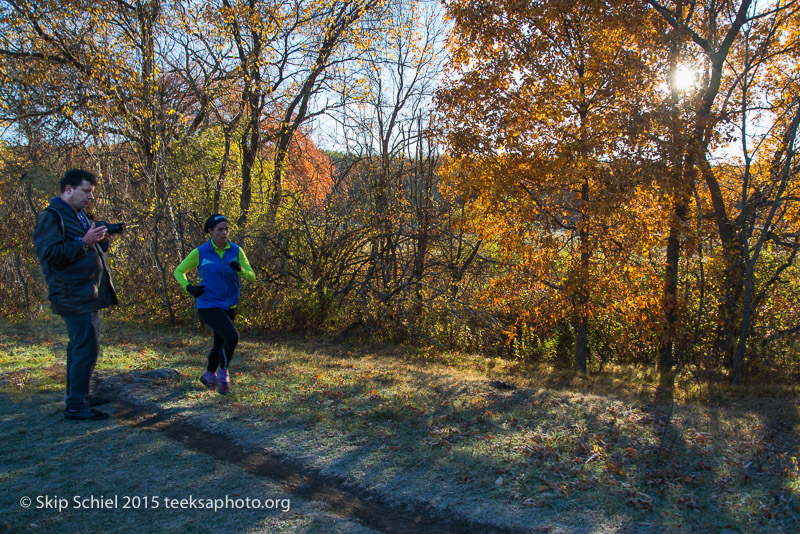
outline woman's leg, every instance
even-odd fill
[[[214,374],[219,366],[219,356],[224,344],[224,339],[214,328],[213,335],[213,344],[208,356],[208,361],[207,370]]]
[[[227,370],[239,340],[239,333],[234,324],[235,312],[235,308],[226,310],[219,308],[208,308],[204,309],[198,309],[199,318],[214,330],[214,344],[209,355],[208,370],[211,372],[217,371],[217,367]]]

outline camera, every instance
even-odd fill
[[[125,223],[110,223],[103,221],[96,221],[95,225],[98,227],[101,226],[106,226],[106,234],[120,234],[124,232],[125,228]]]

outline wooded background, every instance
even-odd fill
[[[615,364],[655,365],[667,390],[679,374],[706,380],[797,380],[800,376],[800,284],[796,263],[800,230],[797,130],[800,123],[799,7],[796,1],[484,0],[432,2],[404,0],[211,0],[207,2],[98,0],[2,1],[0,5],[0,221],[0,292],[4,316],[34,318],[47,308],[46,290],[30,239],[37,214],[57,192],[57,180],[66,168],[88,168],[100,176],[93,212],[98,219],[127,223],[129,229],[108,254],[121,302],[109,315],[148,322],[188,322],[194,304],[171,277],[175,265],[205,239],[201,226],[210,213],[221,212],[233,222],[231,239],[245,248],[259,280],[243,289],[240,323],[270,330],[336,333],[518,357],[587,373]]]

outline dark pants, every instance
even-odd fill
[[[66,382],[67,390],[66,409],[81,409],[86,407],[86,398],[89,394],[90,388],[90,381],[99,353],[100,318],[98,312],[90,313],[72,316],[61,316],[66,324],[68,332]]]
[[[214,308],[198,308],[198,314],[201,320],[213,330],[214,334],[214,339],[213,346],[208,356],[208,371],[212,372],[216,372],[217,368],[227,369],[239,340],[239,334],[234,324],[234,320],[236,312],[235,308],[228,309]]]

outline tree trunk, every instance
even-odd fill
[[[170,324],[175,324],[176,321],[174,312],[172,308],[168,292],[168,288],[166,270],[161,260],[158,234],[157,221],[156,221],[153,233],[153,251],[156,264],[160,274],[162,286],[162,298],[169,317]]]
[[[579,233],[580,239],[580,255],[577,279],[577,293],[576,297],[577,305],[574,310],[575,316],[573,321],[576,334],[575,343],[575,352],[574,369],[577,373],[586,374],[588,369],[588,358],[589,354],[588,343],[588,310],[590,298],[588,286],[589,282],[589,260],[590,260],[588,218],[584,217]],[[582,196],[584,200],[584,207],[588,202],[588,182],[584,182],[582,189]]]
[[[220,209],[220,205],[221,195],[227,172],[228,164],[230,158],[231,142],[231,133],[226,129],[224,132],[224,150],[221,162],[220,163],[220,171],[214,188],[213,205],[213,213],[219,213]]]
[[[576,335],[575,342],[575,352],[574,371],[585,376],[588,372],[588,358],[589,354],[588,347],[588,318],[584,316],[575,318],[575,331]]]
[[[240,215],[237,223],[241,229],[247,222],[252,200],[252,173],[261,144],[261,137],[259,129],[257,110],[251,110],[251,114],[250,121],[242,137],[242,188],[240,196]]]
[[[737,385],[741,383],[744,375],[744,363],[747,341],[749,337],[751,321],[754,284],[754,279],[752,275],[751,269],[748,269],[742,302],[741,315],[741,321],[738,330],[738,339],[733,356],[730,379],[732,384]]]
[[[579,261],[576,276],[576,289],[573,297],[576,303],[573,311],[574,315],[573,322],[576,336],[575,345],[574,371],[581,374],[587,374],[589,353],[588,344],[588,310],[590,301],[589,286],[591,249],[590,236],[590,219],[586,212],[588,208],[590,199],[589,180],[588,176],[584,176],[581,186],[581,204],[579,230]]]
[[[678,283],[679,263],[681,252],[682,227],[685,221],[688,207],[686,198],[679,194],[675,194],[673,213],[671,218],[666,250],[666,259],[663,290],[661,301],[664,316],[664,323],[659,346],[658,370],[659,374],[659,390],[664,391],[671,391],[674,385],[675,352],[675,343],[679,330],[678,293]]]
[[[725,261],[726,265],[723,276],[723,298],[719,305],[719,326],[715,343],[715,352],[720,361],[729,369],[733,369],[737,340],[737,327],[740,323],[741,301],[744,283],[744,270],[743,259],[740,251],[730,249],[723,244]]]

